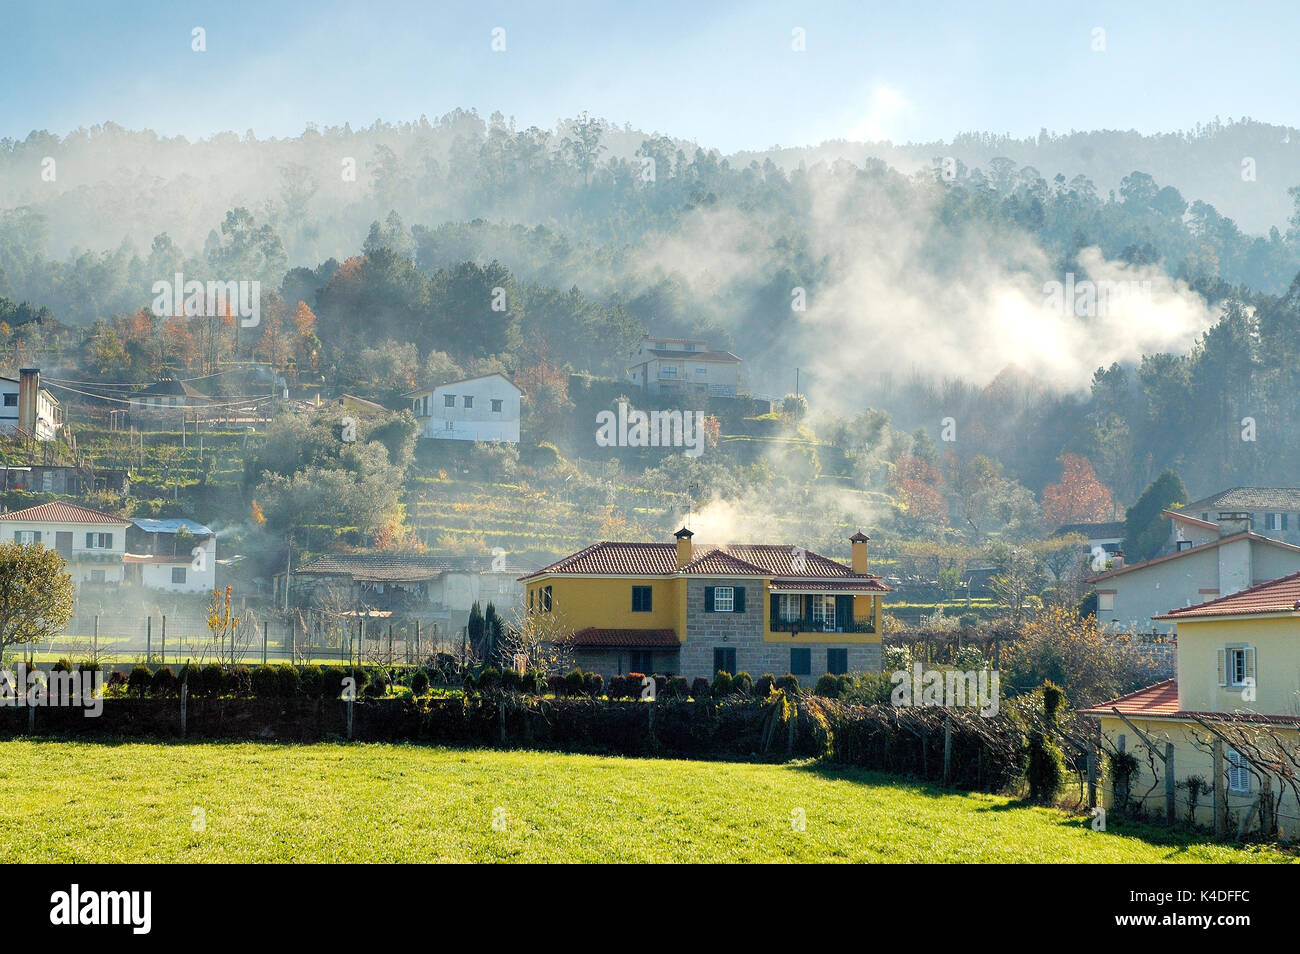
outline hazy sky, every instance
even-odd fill
[[[520,126],[553,124],[584,110],[633,127],[691,138],[726,151],[810,144],[835,138],[929,141],[975,130],[1029,136],[1047,130],[1132,128],[1145,133],[1185,129],[1218,116],[1300,125],[1300,3],[972,2],[717,3],[693,2],[444,3],[337,0],[200,3],[152,0],[0,4],[0,136],[22,138],[35,128],[58,133],[107,121],[195,137],[222,130],[253,131],[260,138],[298,135],[309,120],[325,126],[433,118],[458,106],[514,116]],[[191,50],[194,27],[206,29],[206,53]],[[491,50],[494,27],[505,28],[506,52]],[[793,29],[806,31],[806,51],[792,50]],[[1104,29],[1104,51],[1093,51],[1095,28]]]

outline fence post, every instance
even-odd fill
[[[1224,834],[1226,821],[1225,800],[1226,795],[1223,782],[1224,757],[1222,740],[1216,737],[1213,743],[1213,769],[1214,775],[1212,788],[1214,803],[1213,815],[1214,821],[1214,833],[1216,838],[1222,838]]]
[[[951,713],[945,715],[944,734],[943,777],[943,785],[948,786],[950,779],[951,745],[952,730],[951,721]]]
[[[269,622],[266,620],[263,621],[263,639],[262,664],[267,665],[267,651],[268,629]]]
[[[167,621],[166,615],[163,614],[161,624],[161,646],[163,658],[165,662],[166,625]]]
[[[290,664],[296,663],[296,618],[290,618]]]
[[[188,679],[191,669],[187,666],[185,672],[185,677],[183,678],[180,693],[180,712],[181,734],[184,739],[187,735],[187,708],[188,686]]]
[[[93,643],[93,652],[96,659],[98,659],[98,646],[99,624],[99,614],[96,614],[94,618]]]
[[[151,660],[151,640],[152,618],[150,616],[146,618],[146,664]],[[165,657],[163,661],[165,662]]]
[[[415,619],[415,639],[416,661],[419,662],[422,657],[421,654],[421,624],[419,619]]]

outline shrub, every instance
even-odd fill
[[[697,700],[701,700],[709,698],[711,691],[710,681],[704,677],[696,677],[693,681],[691,687],[691,696]]]
[[[593,672],[587,672],[584,677],[584,691],[593,698],[598,697],[604,692],[604,678],[601,674]]]
[[[303,693],[310,697],[318,697],[322,695],[324,688],[324,673],[319,665],[310,665],[302,668],[300,672],[300,685]]]
[[[885,670],[890,671],[905,670],[910,669],[912,663],[910,650],[909,646],[885,646],[882,655]]]
[[[472,693],[477,691],[478,685],[477,680],[472,672],[465,672],[462,682],[462,686],[466,693]]]
[[[508,691],[515,692],[519,691],[520,679],[519,674],[512,668],[505,668],[501,674],[501,682],[502,688]]]
[[[142,697],[152,684],[152,674],[148,668],[142,665],[137,665],[132,670],[128,678],[127,685],[130,692],[138,697]]]
[[[652,676],[655,682],[655,693],[657,697],[666,693],[668,680],[666,676],[656,674]]]
[[[492,666],[488,666],[480,672],[478,679],[478,687],[480,691],[486,691],[498,688],[502,684],[501,672]]]
[[[837,677],[837,697],[843,699],[854,687],[854,681],[853,677],[847,674],[842,674]]]
[[[51,672],[66,672],[71,673],[73,670],[71,662],[66,657],[61,657],[51,668]]]
[[[714,698],[720,698],[732,694],[734,687],[733,677],[728,673],[724,671],[718,671],[715,675],[712,684],[711,693]]]
[[[690,686],[688,682],[684,677],[678,676],[673,676],[667,682],[665,694],[671,698],[688,698],[690,691]]]
[[[559,674],[548,674],[546,678],[547,691],[556,696],[561,696],[565,694],[565,688],[566,680],[564,676]]]
[[[1051,737],[1040,731],[1034,731],[1030,736],[1026,774],[1029,785],[1029,797],[1031,801],[1047,804],[1053,803],[1063,787],[1066,775],[1066,767],[1063,755],[1059,747]]]
[[[176,687],[176,677],[172,669],[168,666],[163,666],[154,672],[150,689],[152,695],[160,697],[170,695]]]
[[[202,695],[209,697],[218,697],[224,694],[226,690],[226,675],[223,667],[217,664],[209,664],[202,669]]]
[[[800,684],[798,678],[792,674],[787,673],[776,680],[776,688],[788,693],[798,693],[800,690]]]
[[[813,690],[815,695],[836,700],[839,696],[839,682],[836,676],[827,673],[820,677],[817,681]]]
[[[757,697],[761,699],[767,698],[771,694],[777,678],[772,674],[768,673],[761,675],[754,685],[754,692]]]
[[[253,670],[251,675],[253,694],[259,698],[271,698],[279,695],[279,682],[275,669],[268,665],[260,665]]]
[[[565,677],[565,689],[567,694],[576,696],[582,693],[585,687],[585,678],[581,669],[575,667]]]
[[[893,689],[896,684],[889,673],[861,673],[855,683],[843,698],[852,704],[872,706],[876,705],[887,706],[892,704]]]
[[[201,694],[203,686],[203,676],[201,668],[191,663],[186,662],[177,675],[177,686],[185,685],[188,694]]]
[[[231,667],[227,677],[227,686],[229,691],[237,695],[249,695],[252,691],[252,671],[248,665],[239,664]]]
[[[627,678],[623,675],[615,675],[610,677],[606,693],[610,699],[620,699],[626,697],[627,693]]]
[[[378,698],[382,697],[387,693],[390,683],[387,673],[382,670],[375,670],[371,674],[362,691],[365,696],[371,698]]]
[[[421,696],[427,693],[429,688],[430,682],[429,677],[425,669],[421,668],[417,668],[411,675],[410,680],[410,687],[414,696]]]
[[[299,693],[301,686],[301,679],[298,671],[294,666],[287,664],[281,664],[275,667],[278,684],[278,694],[283,698],[293,698]]]
[[[78,664],[78,672],[93,672],[100,671],[102,667],[95,663],[87,661]]]
[[[753,680],[749,673],[742,671],[736,674],[733,679],[733,686],[734,690],[737,694],[746,695],[752,694],[754,687]]]

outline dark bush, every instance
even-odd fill
[[[150,687],[152,682],[152,674],[148,668],[142,665],[137,665],[132,670],[128,678],[128,690],[138,697],[142,697]]]
[[[691,696],[697,700],[709,699],[711,692],[711,686],[709,680],[704,677],[696,677],[693,681],[691,687]]]
[[[837,677],[837,691],[838,697],[842,699],[851,692],[855,685],[853,677],[847,674],[842,674]]]
[[[466,693],[472,693],[477,691],[478,687],[478,681],[472,672],[466,672],[463,677],[462,682],[462,687]]]
[[[504,690],[518,693],[521,680],[519,674],[512,668],[505,668],[501,674],[501,685]]]
[[[575,696],[579,695],[584,691],[585,685],[585,676],[581,669],[575,667],[565,677],[565,688],[568,695]]]
[[[620,699],[626,697],[627,693],[627,678],[622,674],[610,676],[608,684],[605,688],[606,695],[611,699]]]
[[[203,678],[202,669],[191,663],[185,663],[177,674],[177,680],[178,692],[180,686],[184,684],[189,695],[202,694],[203,686]]]
[[[480,691],[489,691],[500,687],[502,683],[502,677],[500,671],[492,666],[487,666],[480,673],[478,679],[478,687]]]
[[[320,666],[316,665],[303,666],[299,673],[301,690],[306,695],[313,698],[321,697],[324,687],[324,673]]]
[[[715,673],[711,688],[711,693],[714,698],[721,698],[732,694],[734,689],[734,681],[732,675],[721,670]]]
[[[547,692],[556,696],[561,696],[565,695],[566,678],[562,675],[558,674],[548,674],[546,680]]]
[[[61,657],[51,668],[51,672],[66,672],[71,673],[73,670],[72,663],[67,658]]]
[[[86,661],[78,664],[77,668],[79,672],[91,672],[100,671],[102,667],[95,663]]]
[[[683,699],[688,697],[690,692],[690,686],[688,682],[684,677],[678,676],[673,676],[668,680],[665,693],[669,698],[679,698]]]
[[[666,694],[668,682],[668,677],[656,674],[652,676],[655,682],[655,693],[656,697]]]
[[[338,699],[342,696],[344,688],[344,681],[348,675],[347,670],[340,666],[330,666],[322,667],[321,694],[323,698]]]
[[[593,672],[584,673],[584,692],[593,697],[598,697],[603,694],[605,687],[604,677],[601,674]]]
[[[226,693],[226,675],[223,667],[217,664],[210,664],[202,668],[202,695],[215,698]]]
[[[279,680],[274,668],[268,665],[260,665],[253,670],[251,675],[253,694],[259,698],[271,698],[279,695]]]
[[[534,695],[539,694],[547,690],[547,676],[543,671],[535,669],[529,669],[523,674],[521,685],[521,692]]]
[[[172,669],[168,666],[162,666],[153,673],[150,690],[152,695],[160,697],[171,695],[176,686],[176,677]]]
[[[227,675],[227,687],[230,692],[236,695],[247,696],[252,693],[252,671],[248,665],[239,664],[231,667]]]
[[[836,699],[839,697],[839,681],[836,676],[827,673],[820,677],[817,681],[814,688],[814,694],[825,698]]]
[[[287,664],[279,664],[275,669],[278,682],[278,694],[283,698],[292,698],[298,695],[301,689],[301,678],[298,671],[294,666]]]
[[[758,698],[763,699],[770,695],[774,687],[777,678],[771,673],[761,675],[754,685],[754,693]]]
[[[779,677],[776,681],[775,687],[784,691],[789,692],[796,693],[800,691],[800,686],[798,678],[792,674],[787,673],[786,675]]]
[[[421,668],[417,668],[411,675],[409,684],[413,694],[416,696],[423,696],[428,692],[430,683],[429,677],[425,669]]]
[[[733,679],[733,686],[734,690],[737,694],[746,695],[752,694],[754,686],[752,677],[746,672],[742,671],[737,673]]]
[[[390,684],[387,673],[379,668],[371,671],[368,679],[362,691],[365,696],[371,698],[382,698],[387,692]]]

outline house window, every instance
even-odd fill
[[[635,650],[629,652],[628,661],[628,672],[636,672],[645,675],[649,675],[653,673],[653,653],[650,651],[643,651]]]
[[[491,399],[491,411],[499,413],[503,410],[503,399]]]
[[[1265,514],[1265,530],[1274,530],[1278,529],[1277,522],[1277,514],[1269,512]]]
[[[848,653],[847,649],[828,649],[827,654],[827,671],[833,675],[840,675],[848,673]]]
[[[1253,647],[1230,647],[1224,650],[1219,650],[1219,686],[1242,687],[1248,684],[1246,680],[1251,680],[1252,686],[1255,678],[1255,656]]]
[[[652,612],[652,587],[648,586],[632,586],[632,612]]]
[[[3,402],[5,407],[16,407],[18,403],[18,393],[5,393]]]
[[[811,675],[811,648],[792,648],[790,652],[790,673],[794,675]]]
[[[451,394],[444,395],[444,407],[449,408],[455,408],[455,395]]]
[[[734,587],[715,587],[713,606],[715,612],[734,612]]]
[[[833,596],[818,595],[813,597],[813,622],[815,627],[820,627],[825,631],[834,631],[836,622],[835,609],[835,600]]]
[[[542,588],[540,592],[540,604],[542,612],[550,612],[552,608],[552,587],[548,585]]]
[[[695,370],[695,375],[698,377],[705,377],[707,374],[707,368],[703,367],[697,367]]]
[[[473,397],[469,395],[465,395],[463,399],[463,407],[468,409],[473,407]]]
[[[1114,593],[1102,593],[1098,592],[1098,609],[1101,611],[1114,611]]]
[[[174,584],[186,584],[186,572],[187,568],[183,567],[173,567],[171,571],[171,582]]]
[[[1280,516],[1280,528],[1283,532],[1288,530],[1288,522],[1289,515],[1286,513],[1282,513]]]
[[[41,543],[41,531],[15,531],[14,536],[14,542],[21,544]]]
[[[1226,749],[1225,756],[1227,764],[1228,786],[1230,792],[1241,794],[1248,794],[1251,790],[1251,781],[1248,763],[1237,750],[1230,747]]]
[[[534,591],[530,589],[528,592],[528,611],[531,613],[534,607]]]
[[[86,549],[112,549],[113,545],[113,535],[110,533],[86,533]]]
[[[736,671],[736,648],[715,648],[713,653],[714,657],[714,673],[723,671],[734,675]]]
[[[780,622],[799,622],[803,617],[803,596],[796,594],[783,594],[778,597],[778,609]]]
[[[676,366],[670,365],[663,365],[660,370],[660,377],[665,378],[677,378],[677,374],[678,370]]]

